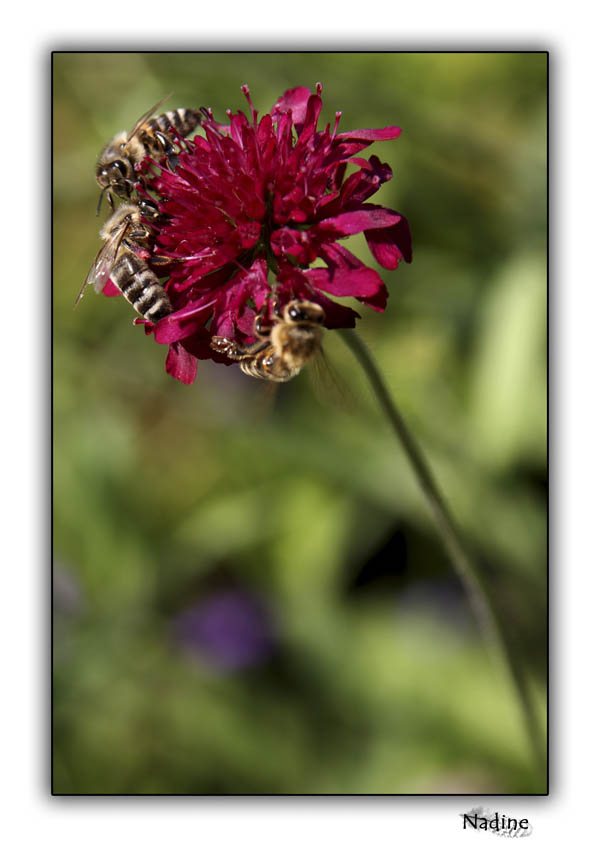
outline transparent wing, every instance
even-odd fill
[[[129,227],[129,223],[126,219],[116,231],[105,243],[100,249],[91,267],[75,301],[75,307],[79,303],[86,289],[87,285],[93,284],[96,292],[100,293],[108,281],[123,239]]]
[[[133,138],[140,128],[172,95],[172,93],[163,98],[139,118],[128,136],[128,142]]]
[[[272,415],[281,384],[282,383],[271,382],[259,380],[253,380],[250,386],[252,394],[247,405],[246,411],[248,415],[247,422],[250,427],[257,427]]]
[[[334,367],[322,348],[321,348],[308,368],[311,382],[318,400],[325,405],[329,406],[333,405],[338,409],[349,412],[354,409],[356,405],[354,396],[350,388],[339,372]]]

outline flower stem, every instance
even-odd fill
[[[432,512],[439,532],[452,565],[465,589],[475,617],[484,637],[496,660],[512,680],[522,709],[527,732],[529,736],[535,760],[541,771],[545,769],[545,745],[536,716],[534,703],[521,666],[502,629],[497,612],[474,563],[464,544],[453,518],[424,455],[395,405],[366,345],[354,330],[342,330],[342,337],[361,365],[406,454]]]

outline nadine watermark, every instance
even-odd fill
[[[463,830],[474,829],[491,832],[499,836],[509,838],[519,838],[531,835],[532,826],[528,818],[522,818],[512,817],[478,807],[466,813],[461,813]]]

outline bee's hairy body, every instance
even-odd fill
[[[255,332],[256,336],[269,335],[266,339],[244,347],[229,339],[219,336],[214,336],[210,345],[216,350],[239,362],[241,370],[249,376],[274,382],[287,382],[297,375],[305,365],[309,363],[320,350],[322,337],[323,310],[319,305],[308,301],[293,300],[284,307],[283,316],[279,317],[270,329],[263,333],[260,324],[260,317],[255,322]]]

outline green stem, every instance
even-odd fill
[[[391,424],[406,454],[433,514],[439,532],[451,562],[465,589],[473,611],[484,637],[497,660],[512,680],[520,702],[527,731],[537,764],[542,771],[545,767],[545,745],[536,716],[532,696],[520,664],[503,632],[498,615],[475,566],[463,542],[454,520],[422,451],[410,432],[402,416],[396,407],[367,347],[354,330],[343,330],[341,335],[360,363],[368,378],[375,394]]]

